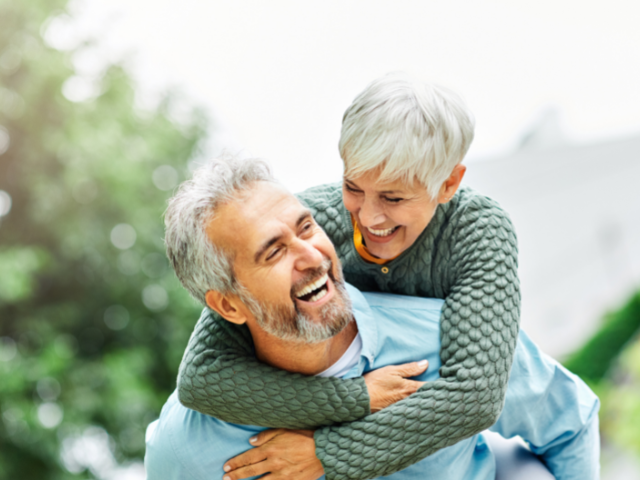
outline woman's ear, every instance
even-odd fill
[[[466,166],[459,163],[454,168],[452,172],[442,185],[440,193],[438,197],[438,203],[447,203],[455,194],[460,186],[462,180],[466,171]]]
[[[206,302],[208,307],[216,312],[221,316],[232,323],[240,325],[246,323],[247,319],[247,310],[245,306],[236,295],[230,294],[224,295],[217,291],[209,290],[205,296]]]

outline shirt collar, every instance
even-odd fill
[[[371,366],[378,353],[378,330],[375,316],[366,299],[362,293],[358,289],[347,283],[345,284],[351,301],[355,319],[362,341],[362,349],[361,356],[366,358]]]

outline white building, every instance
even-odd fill
[[[469,163],[464,183],[498,201],[510,214],[518,233],[520,258],[519,270],[522,289],[522,325],[534,340],[549,354],[561,358],[581,345],[597,328],[604,313],[617,308],[635,291],[640,290],[640,136],[588,145],[573,145],[564,141],[553,124],[553,118],[549,118],[523,139],[521,149],[504,157]]]

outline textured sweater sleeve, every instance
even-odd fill
[[[181,403],[187,407],[228,422],[263,426],[275,428],[310,428],[355,420],[370,413],[370,401],[364,378],[349,379],[325,378],[294,374],[268,366],[256,360],[249,330],[244,326],[238,326],[226,321],[206,307],[193,332],[181,364],[178,377],[178,393]]]
[[[519,327],[520,294],[517,273],[517,247],[512,225],[506,214],[497,207],[487,208],[472,204],[461,218],[443,248],[448,249],[434,262],[433,269],[444,268],[440,276],[448,285],[441,321],[441,360],[440,379],[425,384],[417,393],[377,413],[346,425],[326,427],[315,431],[316,453],[324,467],[327,479],[366,479],[387,475],[400,470],[441,449],[473,435],[491,426],[498,418],[503,405]]]

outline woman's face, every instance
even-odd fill
[[[426,227],[431,220],[439,202],[428,195],[425,187],[416,181],[408,185],[402,181],[380,182],[378,170],[374,170],[357,177],[345,177],[343,181],[343,201],[346,208],[356,219],[368,250],[373,255],[382,259],[392,259],[411,246]]]

